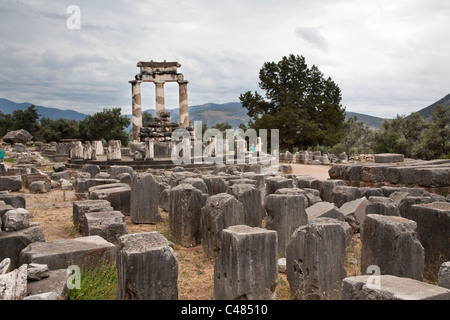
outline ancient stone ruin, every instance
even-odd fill
[[[176,253],[193,249],[211,263],[211,299],[277,299],[278,276],[285,279],[292,299],[411,299],[415,300],[436,299],[450,300],[450,198],[447,194],[450,183],[450,160],[417,161],[390,154],[374,155],[359,163],[340,154],[337,162],[328,154],[304,152],[280,155],[281,164],[263,163],[259,159],[272,159],[273,153],[257,153],[257,162],[251,163],[253,155],[246,151],[245,140],[236,140],[229,154],[219,154],[222,160],[236,160],[234,152],[242,151],[243,162],[206,163],[204,159],[198,162],[175,164],[169,159],[176,142],[171,139],[172,129],[189,126],[187,84],[176,62],[139,62],[140,72],[131,83],[133,95],[133,136],[136,141],[126,149],[117,141],[108,141],[105,146],[101,141],[83,142],[76,140],[50,144],[35,144],[25,149],[17,142],[6,150],[20,162],[0,165],[0,300],[41,299],[68,299],[69,270],[108,263],[117,269],[116,300],[174,300],[179,298],[181,267],[192,263]],[[70,194],[71,225],[77,236],[49,241],[45,239],[43,227],[34,221],[27,205],[27,196],[43,195],[57,191]],[[142,128],[140,89],[141,82],[155,82],[157,118],[151,127]],[[180,123],[172,123],[164,105],[164,82],[178,82],[180,90]],[[330,165],[330,179],[320,179],[306,174],[293,174],[292,163]],[[189,132],[187,156],[191,160],[193,149],[226,148],[223,141],[212,139],[206,143],[192,139]],[[167,231],[130,232],[131,226],[167,226]],[[347,254],[355,248],[355,243],[360,244],[359,259]]]

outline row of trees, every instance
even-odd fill
[[[343,152],[351,155],[365,153],[401,153],[408,157],[430,159],[450,156],[450,106],[439,106],[429,121],[424,118],[418,113],[413,113],[408,116],[398,116],[392,120],[385,120],[381,127],[375,131],[371,130],[362,122],[354,118],[345,119],[345,109],[341,104],[341,92],[337,84],[330,78],[325,78],[316,66],[308,67],[303,56],[290,55],[277,62],[265,62],[259,73],[259,87],[265,92],[264,96],[257,92],[253,93],[249,91],[240,95],[239,99],[244,107],[248,110],[247,114],[251,119],[247,125],[252,129],[279,129],[281,149],[293,152],[299,149],[319,149],[337,154]]]
[[[130,133],[125,130],[130,124],[130,118],[121,115],[121,108],[105,109],[92,115],[87,115],[84,119],[79,121],[75,120],[61,119],[54,120],[47,117],[41,117],[38,113],[35,106],[33,105],[24,110],[15,110],[11,115],[0,112],[0,137],[3,137],[8,131],[24,129],[31,133],[34,141],[48,142],[53,141],[59,142],[63,139],[72,139],[77,138],[90,141],[95,140],[121,140],[123,146],[127,146],[130,139]]]
[[[268,129],[268,141],[270,145],[270,129],[279,129],[281,151],[286,150],[293,152],[299,149],[319,149],[337,154],[345,151],[349,155],[365,153],[401,153],[408,157],[426,159],[437,158],[450,155],[450,106],[439,106],[429,121],[416,112],[408,116],[398,116],[392,120],[386,120],[378,130],[373,131],[355,118],[345,119],[345,109],[341,104],[341,92],[339,87],[330,77],[326,78],[316,66],[308,67],[303,56],[288,55],[277,62],[265,62],[259,73],[259,86],[266,94],[248,92],[241,94],[239,98],[250,119],[248,127],[257,130]],[[130,124],[130,118],[121,115],[121,108],[105,109],[87,117],[81,121],[62,119],[54,120],[40,116],[33,105],[25,110],[15,110],[12,115],[0,113],[0,137],[10,130],[25,129],[33,135],[35,141],[58,141],[62,139],[79,138],[83,140],[120,140],[125,147],[131,139],[131,130],[125,130]],[[213,127],[225,134],[226,129],[232,129],[231,125],[225,122],[218,122]],[[143,126],[155,121],[150,113],[143,112]],[[209,128],[203,123],[202,134]],[[239,128],[245,131],[247,126],[242,123]]]
[[[353,155],[367,153],[399,153],[403,154],[407,157],[427,160],[450,156],[450,106],[437,106],[430,120],[426,120],[420,113],[412,113],[408,116],[402,115],[390,120],[385,120],[379,129],[375,131],[370,129],[362,122],[354,118],[348,118],[344,124],[344,135],[342,140],[337,144],[327,150],[336,154],[344,151],[348,154]]]

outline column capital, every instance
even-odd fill
[[[183,84],[187,84],[190,82],[187,80],[178,80],[178,82],[177,80],[178,84],[181,84],[179,85]]]
[[[155,85],[164,85],[166,82],[167,81],[161,80],[156,80],[154,81]]]
[[[134,85],[135,84],[140,84],[144,81],[140,80],[130,80],[129,83]]]

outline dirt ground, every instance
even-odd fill
[[[316,165],[294,164],[290,164],[292,168],[293,172],[293,174],[304,174],[312,176],[317,178],[321,180],[326,180],[330,178],[328,172],[328,170],[333,166],[329,165]]]
[[[176,243],[170,233],[168,225],[168,213],[161,209],[162,222],[154,224],[133,224],[128,216],[125,218],[127,229],[130,234],[140,232],[159,231],[168,239],[173,242],[179,265],[179,278],[178,283],[179,299],[206,300],[213,299],[214,277],[214,261],[206,258],[201,245],[190,248],[185,248]],[[30,222],[37,222],[42,226],[46,242],[60,239],[75,238],[83,236],[73,227],[72,213],[73,203],[76,199],[73,191],[53,190],[46,194],[30,194],[24,187],[19,193],[26,194],[26,207],[30,214]],[[329,166],[316,166],[292,164],[293,173],[300,174],[307,174],[322,179],[328,179],[328,172]],[[285,300],[292,299],[286,274],[279,273],[276,291],[278,300]],[[353,274],[357,272],[351,268],[347,271]]]

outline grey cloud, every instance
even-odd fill
[[[324,51],[328,51],[328,47],[329,45],[327,41],[317,28],[311,27],[299,27],[295,29],[295,34],[299,37],[320,49]]]

